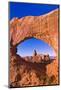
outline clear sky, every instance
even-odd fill
[[[55,9],[59,8],[59,5],[53,5],[49,4],[51,5],[45,4],[38,4],[26,3],[22,3],[14,2],[10,2],[9,5],[10,14],[9,15],[9,19],[13,19],[11,18],[16,17],[20,18],[25,16],[32,15],[36,16],[39,15],[37,16],[42,15],[51,11]]]
[[[15,17],[21,18],[22,17],[31,15],[36,16],[42,15],[47,13],[60,7],[58,6],[60,5],[56,5],[52,4],[54,5],[49,4],[51,5],[45,4],[39,4],[25,3],[11,2],[9,4],[9,18],[10,20]],[[51,56],[55,56],[55,52],[54,52],[53,48],[43,41],[35,39],[36,38],[31,38],[33,39],[29,39],[23,42],[17,46],[18,52],[16,52],[22,56],[32,55],[34,50],[35,49],[36,49],[38,53],[43,54],[47,53]]]
[[[17,46],[17,50],[18,50],[17,54],[19,54],[21,56],[29,56],[33,55],[33,52],[35,48],[37,52],[39,54],[49,54],[51,56],[55,56],[55,52],[53,48],[43,41],[35,38],[30,38],[32,39],[28,39],[23,42]]]

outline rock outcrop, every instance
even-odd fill
[[[56,60],[57,59],[52,60],[44,58],[44,60],[43,60],[40,55],[32,56],[28,56],[23,58],[16,54],[13,53],[15,52],[12,52],[10,60],[10,87],[16,87],[31,86],[46,85],[58,84],[58,73],[55,71],[58,70],[58,66],[55,65],[57,65]],[[41,60],[39,59],[41,58]],[[53,71],[52,69],[53,67]],[[12,48],[11,49],[12,51]],[[46,58],[46,55],[45,56]]]
[[[15,87],[30,86],[45,85],[50,85],[55,84],[53,85],[59,84],[58,75],[58,23],[59,15],[58,17],[59,10],[57,9],[45,15],[39,16],[28,16],[18,19],[20,18],[13,18],[10,22],[10,71],[9,69],[10,75],[9,77],[10,87]],[[36,63],[32,62],[28,62],[28,59],[27,61],[23,58],[16,54],[17,51],[16,46],[20,43],[27,39],[32,38],[30,37],[34,37],[44,41],[50,45],[52,46],[56,53],[56,57],[57,56],[55,60],[54,61],[50,63],[48,62],[47,64],[43,63],[42,64],[40,63],[34,62]],[[33,59],[34,61],[36,57],[39,61],[38,57],[39,59],[39,56],[34,56]],[[46,56],[45,58],[47,58]],[[46,60],[47,62],[47,59]]]
[[[10,42],[12,39],[12,44],[15,45],[19,44],[20,42],[29,38],[34,37],[40,39],[44,41],[53,47],[57,54],[58,50],[58,46],[57,48],[58,44],[58,20],[59,18],[58,13],[59,13],[58,9],[55,10],[45,15],[39,16],[26,16],[22,18],[18,19],[19,18],[14,18],[14,19],[10,21]]]

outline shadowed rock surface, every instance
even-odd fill
[[[59,84],[58,77],[58,13],[59,9],[55,10],[45,15],[39,16],[27,16],[19,19],[17,18],[12,19],[10,22],[10,64],[9,69],[10,67],[9,71],[10,73],[9,79],[9,83],[10,87],[18,87],[29,86],[46,85],[54,85]],[[56,53],[57,58],[56,56],[55,60],[51,60],[47,58],[49,57],[44,56],[42,57],[46,59],[42,59],[40,55],[34,54],[34,56],[28,57],[23,57],[23,58],[16,54],[17,51],[16,46],[20,43],[27,39],[32,38],[30,37],[34,37],[37,38],[46,42],[50,45],[52,46]]]
[[[34,86],[43,85],[47,85],[58,84],[57,78],[58,76],[57,77],[57,72],[56,71],[53,71],[54,70],[56,70],[57,66],[56,67],[55,65],[56,64],[57,65],[56,60],[56,58],[52,60],[51,60],[48,55],[43,55],[45,56],[44,59],[42,59],[44,58],[40,55],[33,56],[21,57],[18,55],[16,53],[17,50],[13,50],[15,51],[11,50],[14,48],[11,48],[10,51],[11,55],[10,53],[11,57],[10,55],[11,59],[10,57],[10,87],[15,87],[30,86]],[[52,70],[52,65],[53,66],[56,68],[54,69],[54,67],[53,70]],[[48,57],[47,60],[45,57]],[[50,68],[49,66],[50,64]]]

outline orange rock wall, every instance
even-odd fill
[[[50,13],[40,16],[26,16],[19,19],[17,18],[13,18],[10,22],[10,42],[12,39],[12,44],[15,45],[19,44],[20,42],[31,37],[34,37],[40,39],[44,41],[53,47],[57,54],[58,50],[58,13],[59,13],[58,9],[55,10],[50,12]]]
[[[17,73],[18,75],[18,70],[15,70],[15,67],[16,69],[18,65],[15,65],[13,66],[14,63],[18,64],[18,60],[20,62],[20,60],[21,60],[23,59],[22,58],[16,55],[16,46],[23,41],[32,37],[34,37],[41,40],[45,41],[47,43],[52,46],[56,53],[57,58],[52,63],[47,65],[46,68],[46,73],[50,79],[49,78],[49,83],[53,82],[51,80],[55,81],[51,84],[56,84],[60,83],[58,81],[58,71],[59,73],[58,66],[59,68],[58,63],[58,25],[59,15],[58,17],[59,10],[57,9],[47,14],[40,16],[29,16],[23,17],[19,19],[20,18],[13,18],[10,22],[9,26],[10,32],[10,82],[14,82],[15,81],[15,77]],[[23,86],[26,85],[24,86],[29,85],[27,86],[32,85],[30,86],[39,85],[44,85],[44,84],[41,80],[41,83],[38,79],[37,77],[36,79],[36,75],[33,71],[30,72],[32,75],[30,76],[32,76],[31,82],[33,83],[29,84],[28,83],[30,82],[25,81],[28,79],[26,79],[28,77],[30,80],[30,78],[27,76],[28,75],[28,74],[30,75],[28,72],[26,76],[25,78],[24,76],[24,79],[20,80],[19,83],[17,81],[16,84],[14,83],[16,85],[12,85],[15,86],[19,84]],[[26,63],[25,63],[22,61],[22,63],[27,67],[26,69],[26,70],[24,69],[26,72],[27,70],[27,68],[28,68]],[[20,77],[21,76],[21,72],[20,70],[21,68],[19,68]],[[41,73],[40,71],[38,72],[37,71],[36,69],[36,73]],[[45,85],[50,85],[47,83],[45,83]],[[22,65],[20,64],[19,66],[20,67]],[[22,66],[23,68],[25,67],[23,66]],[[35,83],[37,81],[39,82]],[[48,77],[47,80],[48,82]],[[15,61],[16,59],[16,63]],[[43,65],[42,67],[44,67]],[[33,72],[33,74],[31,73]],[[36,81],[34,82],[32,81]],[[30,69],[30,66],[29,67]]]

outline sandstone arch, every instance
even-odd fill
[[[50,12],[50,13],[40,16],[28,16],[20,18],[13,18],[10,22],[9,27],[10,25],[10,82],[16,81],[15,80],[15,73],[17,73],[15,70],[15,68],[13,66],[14,63],[11,62],[16,60],[17,61],[16,65],[18,63],[18,59],[20,59],[23,63],[23,65],[25,61],[23,61],[21,57],[20,57],[16,54],[17,50],[16,51],[16,46],[23,41],[23,40],[28,39],[32,37],[34,37],[38,39],[40,39],[44,41],[50,45],[52,46],[56,53],[56,54],[58,58],[58,21],[59,17],[58,13],[59,15],[59,10],[57,9],[55,10]],[[47,72],[46,70],[47,75],[51,76],[52,78],[52,75],[56,78],[54,83],[52,84],[59,84],[58,75],[59,74],[58,71],[58,60],[56,57],[56,60],[55,60],[50,64],[46,66],[46,68]],[[25,64],[23,67],[23,69],[25,65],[26,65],[28,70],[28,66],[25,62]],[[19,72],[20,74],[22,73],[20,72]],[[44,70],[44,65],[43,68]],[[21,69],[20,67],[19,69]]]
[[[59,10],[57,9],[55,10],[50,12],[50,13],[40,16],[28,16],[20,18],[13,18],[10,22],[10,42],[12,39],[12,45],[14,46],[18,44],[22,41],[28,38],[33,37],[43,40],[53,47],[56,53],[58,53],[58,16]]]

